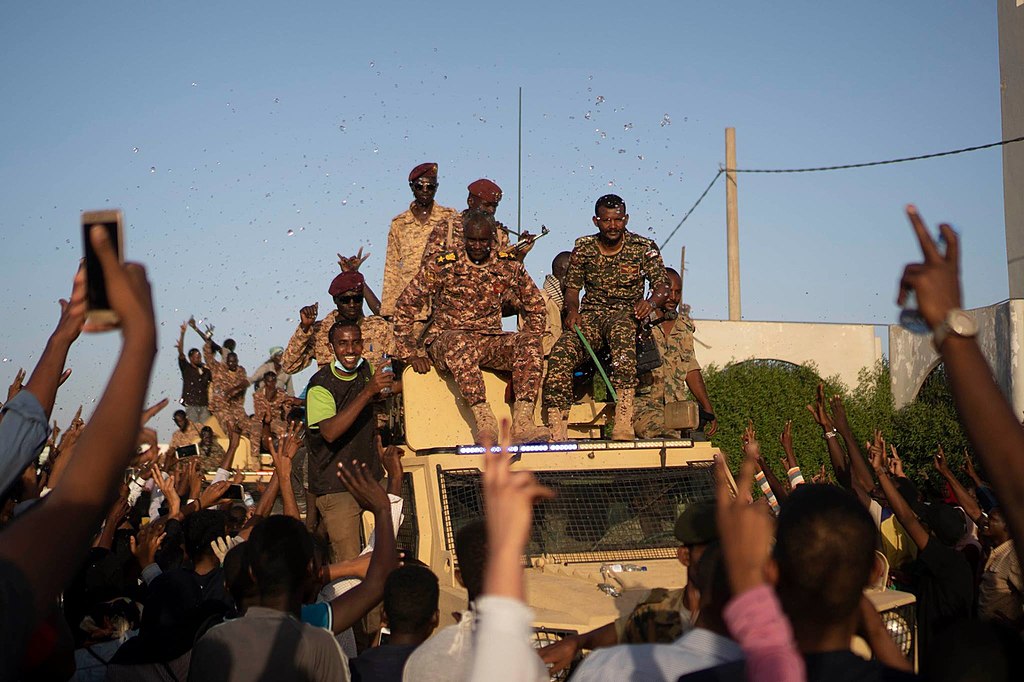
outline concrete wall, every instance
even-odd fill
[[[1024,136],[1024,2],[1020,0],[998,0],[999,51],[1001,90],[1002,134],[1004,140]],[[1010,299],[1024,298],[1024,142],[1003,146],[1004,207]]]
[[[1016,299],[985,307],[971,310],[979,325],[978,341],[1000,387],[1020,418],[1024,414],[1024,368],[1021,361],[1021,346],[1024,339],[1024,300]],[[913,400],[927,376],[938,365],[939,357],[932,347],[930,335],[921,336],[912,334],[896,324],[889,327],[889,346],[892,390],[896,407],[899,408]]]
[[[880,341],[873,325],[711,320],[696,320],[695,347],[698,361],[703,365],[714,363],[720,367],[735,362],[753,359],[766,359],[787,361],[794,364],[815,363],[822,377],[838,375],[849,388],[857,387],[858,374],[862,368],[871,367],[882,357]]]

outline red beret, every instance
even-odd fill
[[[502,197],[502,192],[499,186],[489,179],[478,179],[468,186],[469,193],[482,199],[489,202],[499,202]]]
[[[429,162],[417,165],[409,174],[409,181],[411,182],[424,175],[431,175],[435,177],[437,176],[438,168],[438,164]]]
[[[364,283],[364,278],[362,274],[358,272],[341,272],[332,282],[329,288],[329,293],[332,297],[346,291],[357,289],[361,291]]]

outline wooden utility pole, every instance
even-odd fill
[[[729,314],[729,320],[736,321],[741,320],[740,277],[738,220],[738,209],[737,186],[735,169],[736,163],[735,129],[729,126],[725,131],[726,158],[727,240],[728,298]]]

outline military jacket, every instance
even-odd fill
[[[686,375],[691,371],[701,369],[695,356],[694,337],[695,325],[687,313],[682,312],[675,321],[671,331],[667,335],[660,324],[653,326],[652,333],[662,359],[662,366],[652,371],[652,376],[650,382],[641,381],[650,384],[649,389],[641,392],[649,395],[649,400],[658,405],[670,402],[687,400],[689,395],[688,388],[685,382]]]
[[[435,225],[427,238],[425,247],[423,249],[421,266],[425,266],[434,261],[440,256],[450,251],[464,249],[463,214],[453,210],[446,222]],[[509,243],[508,229],[498,221],[496,225],[495,242],[498,250],[507,250]]]
[[[385,260],[383,286],[381,295],[380,314],[386,317],[392,316],[398,298],[420,268],[426,246],[430,236],[436,229],[446,233],[448,224],[459,215],[455,209],[442,206],[435,202],[426,223],[421,224],[412,213],[412,203],[409,209],[400,214],[393,219],[389,230]]]
[[[570,258],[566,279],[566,288],[586,291],[580,306],[580,312],[617,311],[632,308],[635,303],[643,298],[645,281],[649,283],[652,290],[666,282],[666,273],[660,252],[654,242],[626,230],[623,236],[624,243],[620,251],[611,257],[600,254],[597,235],[588,235],[577,239]]]
[[[489,260],[479,265],[474,264],[462,250],[443,253],[422,268],[400,297],[396,305],[394,327],[398,356],[407,357],[415,353],[418,343],[411,333],[416,314],[427,300],[432,301],[433,321],[424,338],[426,343],[443,331],[470,331],[485,334],[502,334],[502,300],[511,300],[517,302],[523,317],[522,332],[543,334],[546,324],[545,304],[538,289],[522,263],[509,253],[494,250]]]

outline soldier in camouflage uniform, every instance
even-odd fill
[[[437,204],[434,199],[438,186],[438,167],[436,163],[424,163],[415,167],[409,174],[409,184],[415,198],[407,210],[394,218],[389,229],[380,310],[382,316],[389,318],[393,316],[397,299],[419,270],[428,238],[436,229],[445,234],[449,223],[460,216],[457,210]],[[428,311],[423,309],[418,316],[418,321],[422,323],[427,319]]]
[[[318,304],[307,305],[300,310],[300,325],[293,334],[281,359],[282,369],[293,375],[308,367],[314,359],[319,368],[334,361],[335,357],[328,337],[330,328],[335,322],[352,321],[360,326],[364,345],[363,357],[375,368],[381,366],[393,351],[393,339],[389,325],[383,317],[376,315],[367,317],[363,316],[364,277],[358,272],[347,270],[336,277],[328,288],[337,308],[317,322]]]
[[[511,254],[493,249],[495,222],[493,216],[479,209],[465,213],[464,248],[442,254],[422,268],[398,300],[394,318],[397,352],[419,373],[427,372],[431,360],[439,370],[449,370],[475,417],[475,441],[496,440],[498,423],[487,401],[480,367],[511,371],[514,396],[512,435],[517,442],[547,440],[548,431],[533,423],[533,411],[541,383],[542,361],[541,339],[545,326],[545,307],[539,291],[522,264]],[[501,324],[501,302],[510,298],[518,302],[524,318],[523,331],[516,333],[503,332]],[[428,299],[432,301],[433,317],[421,346],[413,331],[416,313]]]
[[[222,428],[226,432],[243,430],[248,425],[248,418],[244,409],[245,394],[249,385],[248,376],[245,369],[238,364],[238,356],[233,352],[227,353],[225,361],[221,362],[215,358],[211,340],[208,338],[203,348],[204,359],[212,374],[212,379],[209,404],[211,413],[216,417]]]
[[[669,297],[663,305],[664,317],[651,329],[662,361],[662,366],[639,377],[634,420],[634,431],[642,438],[679,437],[679,432],[665,427],[665,403],[686,400],[690,392],[697,401],[701,411],[701,427],[707,437],[713,435],[717,429],[717,423],[695,355],[693,334],[696,328],[689,315],[688,306],[683,306],[682,312],[678,312],[681,294],[681,278],[675,270],[668,268],[667,272],[670,289]]]
[[[568,412],[572,399],[572,373],[585,355],[585,350],[573,328],[578,325],[583,335],[595,350],[607,343],[611,351],[611,381],[618,395],[614,427],[611,435],[614,440],[631,440],[635,438],[632,426],[634,393],[636,385],[636,340],[637,320],[648,316],[654,307],[661,305],[668,296],[668,285],[660,252],[654,242],[626,230],[629,218],[623,200],[615,195],[606,195],[597,200],[593,221],[600,234],[577,238],[570,260],[566,280],[564,332],[551,351],[544,389],[544,402],[554,440],[565,440]],[[650,284],[651,295],[648,300],[643,299],[645,280]],[[579,298],[581,288],[586,291],[581,305]]]

